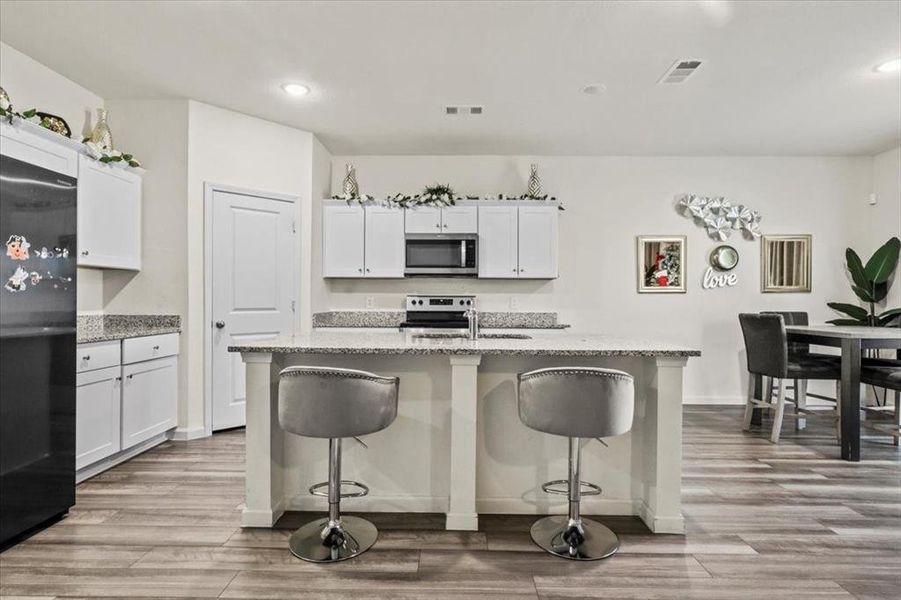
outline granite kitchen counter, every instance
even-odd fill
[[[402,332],[365,332],[331,331],[321,329],[308,334],[229,346],[229,352],[291,354],[348,354],[431,355],[578,356],[677,357],[701,356],[699,350],[657,341],[601,335],[591,335],[557,332],[537,332],[528,339],[480,339],[472,341],[465,338],[446,338],[440,339],[418,338],[414,334]]]
[[[171,333],[177,333],[181,331],[181,317],[177,315],[125,315],[105,314],[103,315],[78,315],[77,320],[77,343],[81,344]]]
[[[407,318],[404,310],[348,310],[313,313],[313,327],[318,328],[398,328]],[[526,312],[480,311],[479,316],[482,328],[487,329],[566,329],[570,325],[557,323],[557,312]]]

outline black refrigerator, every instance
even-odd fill
[[[76,179],[0,154],[0,238],[5,245],[0,256],[0,551],[19,540],[22,536],[66,513],[75,502],[75,417],[76,289]]]

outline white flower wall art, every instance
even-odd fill
[[[710,238],[717,241],[725,241],[730,237],[733,231],[740,230],[747,239],[755,239],[761,237],[760,222],[762,217],[759,212],[744,205],[734,205],[726,198],[717,196],[711,197],[694,194],[686,194],[679,199],[677,206],[680,213],[687,218],[691,218],[698,226],[705,227]]]

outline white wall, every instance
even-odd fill
[[[298,223],[302,226],[309,218],[304,219],[304,206],[309,216],[312,187],[313,144],[315,138],[310,133],[197,102],[189,101],[187,232],[187,314],[182,341],[182,356],[187,361],[188,379],[186,421],[179,425],[191,430],[204,426],[204,399],[203,390],[205,317],[204,312],[204,184],[212,183],[294,196],[300,200],[296,207]],[[298,241],[297,252],[301,252],[302,246]]]
[[[901,146],[878,155],[873,158],[872,167],[872,190],[877,196],[877,205],[871,205],[865,200],[857,203],[854,209],[858,217],[858,232],[853,246],[865,262],[875,249],[893,236],[901,237]],[[885,306],[892,308],[901,307],[901,279],[897,275],[890,289]],[[853,300],[853,294],[848,289],[848,298]]]
[[[19,112],[33,108],[63,117],[72,131],[73,138],[88,134],[91,129],[96,108],[105,106],[102,98],[8,45],[0,41],[0,84],[6,90],[15,109]],[[77,307],[80,312],[100,312],[103,307],[103,280],[101,271],[90,269],[78,269]]]
[[[530,163],[537,161],[545,190],[559,197],[567,208],[560,218],[560,277],[555,281],[391,280],[330,280],[323,283],[323,292],[316,296],[315,310],[362,308],[368,295],[374,295],[377,307],[402,308],[403,295],[410,292],[476,292],[484,309],[509,310],[511,296],[518,298],[521,310],[557,310],[562,322],[573,324],[573,330],[657,338],[703,349],[704,357],[688,362],[685,395],[692,402],[741,401],[745,366],[737,313],[774,309],[807,310],[814,322],[833,317],[825,302],[847,297],[842,261],[844,249],[851,239],[850,219],[871,188],[871,158],[699,157],[623,157],[357,156],[333,158],[332,190],[339,190],[345,163],[355,164],[362,191],[379,196],[398,192],[415,193],[431,182],[450,183],[459,194],[521,194],[525,189]],[[674,210],[675,197],[686,192],[726,196],[734,202],[746,204],[762,212],[765,233],[813,233],[813,292],[809,294],[761,294],[759,276],[759,243],[735,235],[729,240],[740,252],[739,285],[732,289],[702,290],[700,283],[710,250],[716,245],[702,230]],[[688,236],[687,293],[675,295],[637,294],[635,236],[641,234],[679,234]],[[318,227],[314,232],[314,248],[319,246]]]

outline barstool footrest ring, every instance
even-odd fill
[[[569,495],[569,490],[568,488],[569,480],[552,480],[541,485],[541,489],[546,493],[560,495]],[[602,494],[602,489],[596,484],[584,481],[580,481],[581,487],[581,496],[591,496]]]
[[[351,480],[340,480],[341,490],[339,494],[340,498],[347,498],[362,497],[368,495],[370,490],[365,484]],[[317,496],[328,497],[328,491],[329,481],[315,484],[309,488],[309,494]],[[359,491],[346,493],[342,490],[344,486],[356,487]]]

